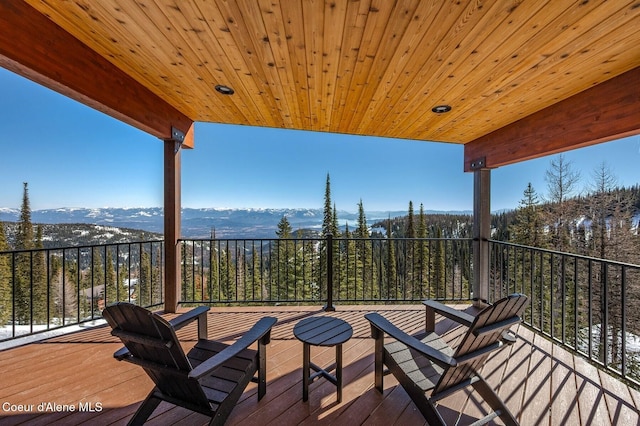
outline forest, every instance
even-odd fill
[[[284,215],[272,239],[203,239],[181,241],[181,303],[234,304],[257,304],[326,303],[330,295],[335,304],[413,302],[427,298],[465,301],[472,297],[472,219],[471,215],[426,214],[422,203],[416,208],[409,200],[407,214],[368,225],[363,202],[358,202],[358,219],[353,229],[338,223],[337,210],[331,198],[330,178],[327,174],[324,198],[324,217],[321,231],[293,230]],[[524,320],[544,334],[576,349],[587,347],[606,364],[640,363],[635,357],[624,359],[621,331],[640,336],[640,312],[625,309],[640,299],[640,266],[640,237],[638,233],[640,186],[621,187],[606,164],[594,171],[586,184],[562,155],[553,159],[546,173],[547,189],[543,196],[528,184],[516,209],[492,215],[491,289],[493,300],[506,292],[518,291],[529,295],[532,301]],[[46,227],[31,223],[28,190],[25,183],[20,222],[11,226],[0,225],[0,324],[68,324],[99,317],[104,305],[123,299],[148,307],[162,304],[162,242],[153,235],[130,233],[137,241],[116,240],[89,242],[87,246],[65,249],[45,248],[44,241],[74,237],[73,227],[60,229],[58,237],[45,234]]]

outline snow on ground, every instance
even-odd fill
[[[33,332],[37,334],[27,334],[31,332],[31,326],[27,325],[15,325],[15,333],[18,337],[8,341],[0,342],[0,350],[3,350],[50,338],[77,331],[89,329],[98,326],[106,324],[104,318],[95,320],[79,324],[47,330],[47,325],[33,325]],[[14,326],[9,325],[0,328],[0,340],[11,338]]]

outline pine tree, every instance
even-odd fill
[[[341,278],[338,292],[340,300],[353,300],[357,298],[358,294],[357,290],[359,281],[358,276],[358,268],[359,262],[357,254],[356,243],[351,232],[350,233],[348,223],[345,223],[345,230],[344,234],[343,247],[340,251],[341,256],[339,262],[340,276]]]
[[[163,289],[162,280],[163,268],[162,253],[162,249],[160,245],[156,245],[155,255],[153,249],[154,245],[152,243],[150,246],[151,257],[152,271],[152,287],[153,285],[152,294],[152,304],[155,305],[161,303],[162,299]]]
[[[254,241],[251,254],[250,276],[247,278],[250,285],[248,291],[247,300],[254,301],[258,301],[267,300],[268,294],[265,282],[263,280],[261,265],[261,258]]]
[[[324,198],[324,208],[321,240],[319,249],[320,251],[320,260],[318,270],[318,279],[321,289],[321,297],[326,300],[327,298],[327,287],[328,279],[327,272],[329,261],[328,263],[326,241],[329,235],[335,238],[337,236],[332,233],[337,231],[337,224],[335,207],[332,209],[330,182],[330,175],[327,173]],[[335,260],[338,255],[335,244],[332,246],[333,252],[334,268],[335,266]],[[331,271],[334,282],[334,286],[338,285],[336,281],[337,275],[335,269]]]
[[[286,216],[283,216],[278,224],[278,229],[276,233],[278,241],[273,242],[277,244],[276,249],[276,262],[273,263],[277,269],[271,273],[277,279],[277,296],[278,300],[288,301],[293,299],[298,291],[296,287],[296,266],[294,262],[296,258],[293,242],[291,240],[292,229]]]
[[[181,279],[182,283],[181,287],[182,299],[184,301],[192,301],[196,300],[195,279],[195,273],[193,269],[194,259],[193,246],[189,244],[183,243],[181,246],[181,257],[183,264],[182,263]]]
[[[66,325],[69,321],[74,322],[73,315],[77,316],[78,304],[79,302],[77,288],[80,279],[79,262],[73,258],[71,259],[63,259],[64,265],[63,269],[64,273],[60,286],[57,290],[57,297],[59,309],[57,313],[60,325]]]
[[[334,216],[333,215],[331,198],[330,179],[329,173],[327,174],[325,187],[324,204],[324,211],[322,229],[322,237],[324,238],[333,231],[336,225],[333,220]]]
[[[246,284],[246,276],[245,272],[246,270],[244,266],[246,263],[246,257],[245,252],[241,244],[236,241],[234,244],[235,254],[234,275],[235,301],[239,301],[241,297],[245,297],[247,291]]]
[[[441,299],[446,299],[447,296],[446,291],[445,273],[446,268],[445,263],[445,250],[446,248],[442,239],[443,237],[442,228],[439,226],[435,226],[435,236],[436,240],[433,249],[433,255],[431,258],[431,283],[433,283],[433,290],[435,293],[435,297]]]
[[[515,212],[515,217],[511,229],[512,242],[519,244],[535,247],[544,248],[544,241],[543,243],[544,234],[543,230],[542,213],[539,203],[539,199],[537,194],[531,183],[528,184],[523,194],[523,198],[520,202],[518,207]]]
[[[212,229],[209,244],[210,244],[209,257],[208,286],[207,285],[208,300],[215,301],[220,301],[220,284],[219,280],[220,278],[219,274],[220,270],[220,260],[219,255],[220,251],[219,246],[219,242],[216,238],[215,228]]]
[[[235,272],[236,268],[233,259],[232,253],[229,247],[229,241],[226,241],[226,244],[220,246],[220,255],[219,268],[221,301],[232,301],[236,300]]]
[[[405,243],[405,266],[404,271],[405,275],[404,292],[404,298],[411,298],[413,290],[415,273],[414,256],[416,248],[416,243],[415,238],[416,236],[414,220],[414,210],[412,201],[409,202],[406,231],[405,232],[405,238],[408,239]]]
[[[42,226],[38,224],[34,247],[37,251],[33,253],[32,262],[33,292],[33,315],[32,322],[39,324],[45,324],[48,319],[48,287],[46,265],[46,253],[43,246]]]
[[[420,204],[418,219],[418,229],[417,236],[419,239],[416,252],[417,254],[417,259],[416,261],[418,273],[418,281],[420,286],[419,297],[422,298],[426,298],[430,297],[428,282],[428,263],[429,251],[428,244],[426,240],[427,236],[427,232],[426,217],[423,204]]]
[[[151,259],[149,253],[142,251],[140,258],[139,276],[138,280],[137,297],[137,303],[141,306],[151,306],[151,283],[152,279],[151,264]]]
[[[120,300],[127,300],[118,287],[115,262],[114,259],[113,251],[106,247],[105,249],[106,253],[105,266],[105,294],[106,298],[105,303],[106,305],[114,303]],[[139,293],[139,289],[137,289],[137,293]]]
[[[0,221],[0,328],[7,323],[11,316],[12,311],[11,282],[11,257],[7,254],[2,253],[10,250],[6,238],[4,224]]]
[[[396,266],[395,241],[393,238],[391,217],[389,217],[387,221],[386,238],[387,236],[387,257],[386,268],[385,268],[387,277],[386,284],[386,293],[383,293],[382,297],[386,296],[387,298],[398,299],[399,295],[397,291],[397,271]]]
[[[319,288],[314,278],[315,276],[315,269],[317,262],[317,251],[314,241],[309,239],[302,243],[302,248],[303,252],[301,269],[299,268],[297,273],[300,278],[301,276],[301,284],[303,287],[301,295],[304,300],[320,300]],[[300,234],[298,238],[302,238]],[[341,241],[337,241],[338,245]]]
[[[362,200],[358,202],[358,214],[357,227],[354,233],[357,240],[356,245],[356,255],[358,263],[357,268],[357,285],[356,291],[358,296],[364,300],[370,299],[374,296],[373,291],[375,278],[373,272],[372,247],[370,243],[370,237]]]
[[[106,291],[106,286],[104,286],[105,274],[103,251],[100,247],[93,247],[92,252],[92,265],[89,278],[89,281],[85,287],[99,290],[99,286],[103,286],[101,291],[102,295],[91,299],[91,309],[96,310],[104,309],[105,306],[104,295]],[[102,303],[100,303],[100,299],[102,299]]]
[[[30,250],[34,249],[34,243],[33,226],[31,220],[31,212],[28,194],[28,185],[25,181],[24,185],[22,205],[15,240],[16,250],[23,250],[26,252],[16,255],[15,296],[15,300],[16,320],[21,324],[27,324],[32,321],[31,314],[31,302],[33,298],[32,277],[32,258]]]

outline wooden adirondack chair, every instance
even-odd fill
[[[479,393],[494,411],[474,424],[484,424],[499,416],[506,425],[518,425],[517,421],[502,401],[479,373],[490,353],[506,344],[515,343],[515,335],[509,330],[511,326],[520,322],[520,316],[526,307],[529,298],[520,294],[513,294],[488,306],[474,316],[430,300],[423,302],[427,308],[427,335],[421,340],[407,334],[377,313],[371,313],[364,315],[371,324],[372,336],[375,340],[375,386],[378,391],[383,392],[383,363],[398,380],[424,416],[429,425],[445,425],[444,420],[435,407],[435,402],[470,385]],[[434,331],[435,316],[436,312],[469,328],[456,348],[449,347]],[[397,339],[389,343],[383,343],[385,334]]]
[[[141,307],[127,303],[117,303],[106,308],[102,314],[112,328],[112,335],[119,337],[125,346],[114,354],[114,358],[142,366],[154,382],[155,386],[129,422],[129,424],[143,424],[162,400],[212,417],[210,424],[223,424],[251,380],[258,381],[258,400],[266,393],[266,346],[269,342],[271,328],[277,320],[271,317],[263,317],[246,333],[232,345],[207,340],[207,307],[198,307],[169,321]],[[194,320],[198,321],[198,342],[186,355],[174,332]],[[258,341],[257,350],[247,348]]]

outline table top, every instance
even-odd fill
[[[338,318],[327,316],[318,316],[304,319],[298,322],[293,329],[294,336],[301,341],[316,346],[332,346],[344,343],[351,338],[353,331],[351,326],[345,321]]]

